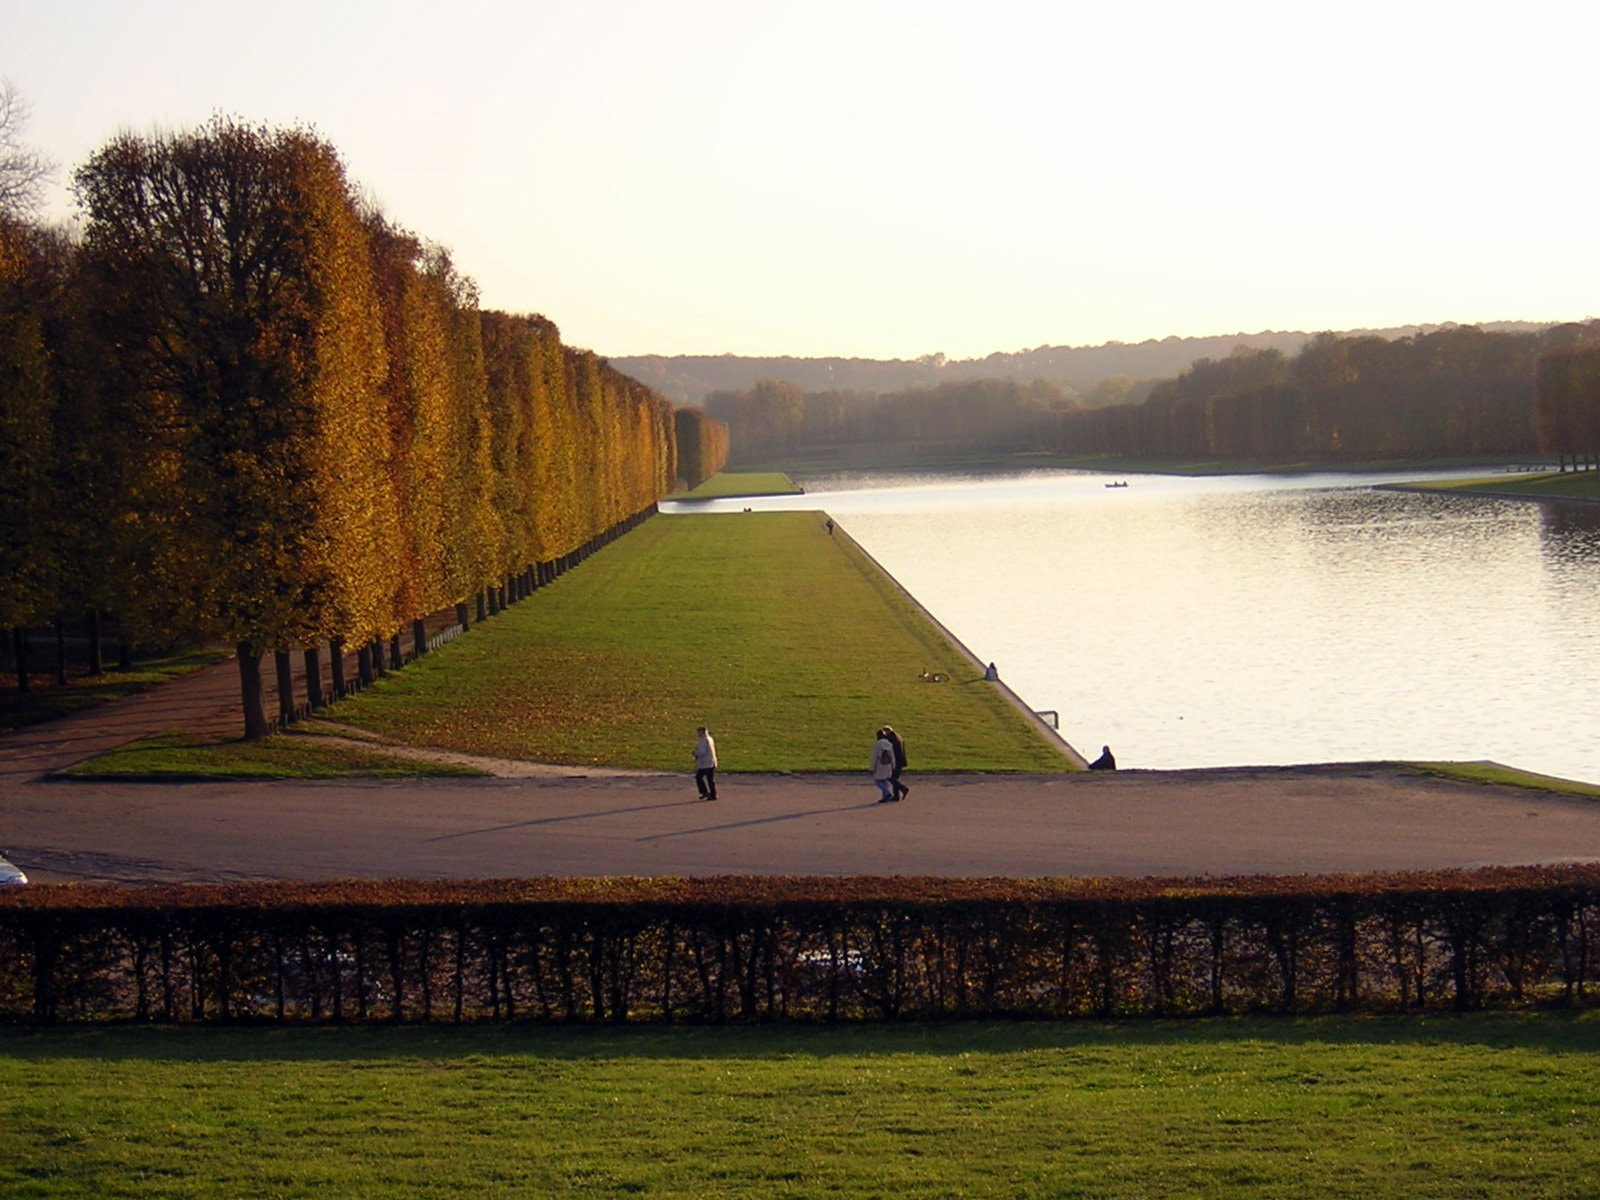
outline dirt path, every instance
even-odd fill
[[[962,876],[1165,875],[1363,871],[1600,859],[1600,801],[1447,781],[1377,765],[1030,776],[980,775],[908,776],[914,791],[904,804],[880,805],[865,775],[724,775],[717,803],[699,802],[687,776],[532,765],[501,766],[499,779],[410,781],[139,784],[49,781],[45,773],[150,732],[181,727],[231,737],[237,719],[236,679],[231,662],[93,713],[0,738],[0,852],[39,882],[81,880],[127,882],[411,876],[456,878],[530,875],[917,874]]]

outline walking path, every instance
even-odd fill
[[[410,876],[452,878],[546,875],[885,874],[968,876],[1159,875],[1353,872],[1600,860],[1600,800],[1449,781],[1381,765],[1046,775],[908,775],[914,791],[904,803],[881,806],[866,775],[724,775],[716,803],[699,802],[689,776],[477,761],[502,777],[477,780],[129,783],[51,780],[47,773],[147,734],[178,728],[222,739],[239,729],[236,667],[229,661],[121,703],[0,737],[0,853],[39,881],[155,882]]]

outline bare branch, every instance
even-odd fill
[[[0,79],[0,216],[20,218],[35,215],[42,204],[44,185],[55,172],[57,164],[39,151],[23,142],[23,131],[31,114],[30,106],[9,79]]]

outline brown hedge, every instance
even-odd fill
[[[0,894],[0,1019],[23,1022],[131,1020],[273,1020],[816,1021],[1001,1017],[1070,1018],[1245,1012],[1383,1011],[1586,1002],[1597,965],[1600,864],[1355,876],[1152,879],[1011,879],[764,877],[377,881],[125,887],[69,885],[32,887]]]

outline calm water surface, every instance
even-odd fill
[[[1600,782],[1600,507],[1377,491],[1375,476],[1181,478],[1127,475],[1128,488],[1105,488],[1110,477],[1072,471],[999,477],[846,475],[806,480],[806,497],[718,502],[716,509],[823,507],[984,661],[995,661],[1004,680],[1037,709],[1059,710],[1062,735],[1091,757],[1108,742],[1123,766],[1161,768],[1380,759],[1491,760],[1558,776]]]

